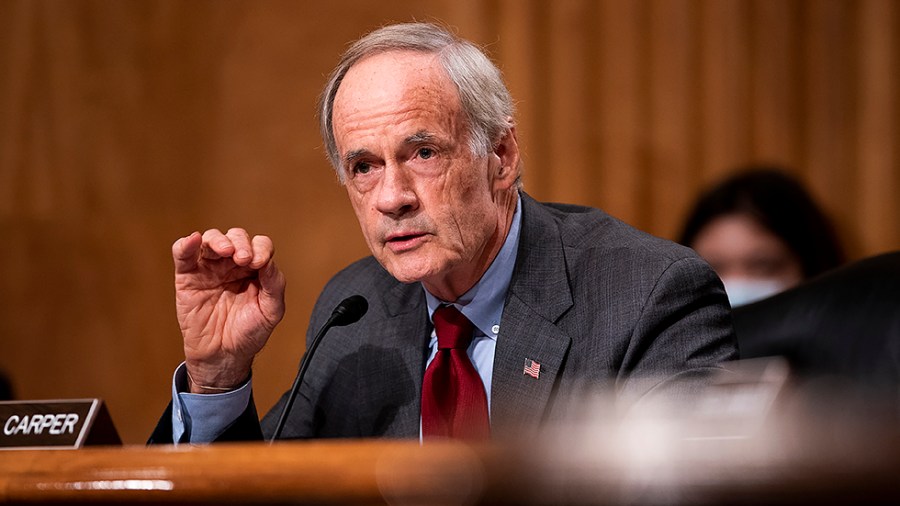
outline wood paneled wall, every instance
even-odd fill
[[[0,359],[21,398],[104,396],[127,442],[142,442],[168,399],[170,374],[182,355],[172,301],[170,243],[195,229],[238,226],[273,236],[288,280],[289,314],[256,364],[257,401],[264,409],[289,385],[303,348],[303,332],[316,295],[331,273],[367,252],[350,209],[325,160],[316,130],[315,100],[326,75],[347,43],[370,29],[394,21],[440,20],[487,47],[504,71],[518,104],[519,137],[526,154],[526,190],[541,199],[597,205],[647,231],[672,238],[697,191],[738,165],[757,160],[781,163],[795,171],[834,217],[854,258],[900,248],[900,163],[896,147],[900,132],[900,6],[891,0],[555,0],[437,0],[227,1],[5,0],[0,7]]]

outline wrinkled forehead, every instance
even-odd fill
[[[378,54],[360,61],[348,71],[335,97],[332,115],[332,127],[338,156],[345,159],[348,151],[371,149],[381,140],[401,138],[422,134],[444,138],[465,139],[467,135],[465,116],[461,111],[458,91],[435,55],[408,51]]]

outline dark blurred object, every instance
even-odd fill
[[[825,377],[835,378],[877,393],[889,399],[900,400],[900,251],[864,259],[831,271],[775,296],[734,310],[734,323],[742,358],[781,356],[786,358],[795,376],[801,380]]]
[[[692,248],[701,231],[717,218],[729,215],[748,215],[782,241],[800,262],[804,278],[812,277],[838,266],[844,261],[844,254],[830,221],[803,186],[783,169],[775,166],[760,165],[745,167],[701,195],[687,219],[679,242]]]
[[[900,504],[900,427],[895,416],[881,410],[881,396],[860,395],[840,381],[794,383],[783,358],[759,358],[726,363],[712,378],[707,389],[694,398],[669,399],[657,397],[637,409],[619,410],[610,399],[587,399],[588,416],[561,424],[537,440],[518,445],[523,455],[509,461],[526,462],[531,473],[524,486],[533,486],[529,505],[640,505],[665,506],[810,504],[823,505]]]
[[[12,386],[11,382],[6,374],[2,371],[0,371],[0,401],[10,400],[14,400],[14,395]]]

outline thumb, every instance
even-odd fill
[[[261,294],[264,296],[259,303],[264,304],[269,313],[276,318],[276,323],[280,320],[284,312],[284,296],[286,281],[284,274],[276,265],[274,259],[270,259],[258,272],[258,278],[260,285]]]
[[[176,273],[183,273],[196,269],[199,261],[199,255],[202,243],[202,237],[200,233],[196,231],[188,236],[179,239],[173,243],[172,252]]]

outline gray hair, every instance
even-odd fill
[[[321,96],[319,106],[320,126],[326,152],[342,183],[344,176],[334,134],[332,121],[333,105],[337,91],[345,75],[354,64],[369,56],[390,51],[403,50],[437,54],[440,62],[458,91],[462,109],[468,121],[470,147],[474,155],[488,154],[511,125],[511,119],[514,114],[514,106],[509,92],[502,79],[501,72],[481,50],[473,44],[456,36],[445,29],[430,23],[406,23],[386,26],[372,32],[355,42],[343,55],[338,65],[332,72]]]

